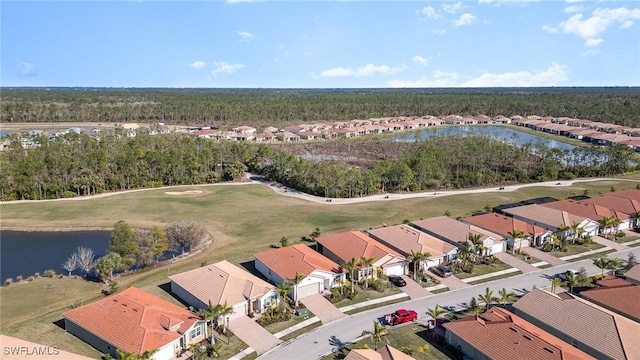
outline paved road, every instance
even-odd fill
[[[450,309],[463,308],[472,298],[484,293],[484,289],[488,287],[493,290],[495,295],[502,288],[520,294],[530,291],[533,287],[542,288],[550,286],[550,276],[570,269],[578,269],[583,266],[590,274],[600,273],[600,269],[594,266],[591,260],[582,260],[575,262],[561,265],[511,277],[430,296],[420,299],[410,300],[397,304],[382,307],[353,315],[322,326],[311,331],[294,340],[284,343],[259,357],[260,360],[307,359],[316,359],[347,344],[362,335],[362,331],[373,329],[373,321],[385,314],[402,307],[416,310],[421,318],[425,318],[427,309],[433,307],[437,304]],[[634,252],[636,257],[640,256],[640,249],[627,249],[607,255],[610,258],[617,257],[621,259],[626,259],[629,252]]]

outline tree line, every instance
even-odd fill
[[[250,125],[259,128],[270,126],[282,127],[300,122],[335,121],[393,116],[430,115],[438,116],[454,114],[499,116],[529,115],[569,117],[636,127],[640,127],[640,88],[621,88],[539,88],[417,89],[324,89],[305,90],[281,89],[143,89],[67,88],[3,88],[0,103],[0,123],[15,122],[47,122],[150,123],[161,122],[166,124],[228,128],[241,125]]]
[[[51,139],[39,137],[40,147],[24,150],[17,139],[0,156],[0,200],[36,200],[96,194],[103,192],[162,186],[213,183],[241,178],[247,170],[303,192],[319,196],[341,198],[356,197],[388,192],[406,192],[493,186],[502,184],[614,175],[637,168],[637,164],[632,163],[633,150],[624,146],[588,147],[567,151],[550,148],[542,144],[519,147],[482,136],[461,136],[439,137],[419,142],[399,142],[386,139],[345,141],[342,146],[366,146],[365,152],[386,154],[383,159],[352,163],[347,160],[314,161],[288,152],[285,144],[263,144],[229,141],[212,141],[183,134],[149,135],[142,134],[133,138],[113,136],[104,136],[98,139],[86,135],[72,133]],[[314,143],[321,154],[325,142],[319,141]]]

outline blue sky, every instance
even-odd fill
[[[445,87],[580,86],[640,86],[640,1],[553,1],[509,0],[437,1],[254,1],[247,0],[205,1],[23,1],[2,0],[0,4],[1,36],[1,86],[160,87],[255,88],[344,88]]]

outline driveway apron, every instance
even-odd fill
[[[597,236],[592,236],[592,240],[597,243],[608,247],[617,250],[622,250],[627,248],[627,246],[622,244],[617,243],[613,241],[607,239],[603,237],[599,236],[595,235]]]
[[[448,277],[442,278],[435,274],[429,271],[426,271],[432,276],[440,281],[440,283],[448,287],[450,291],[451,290],[454,290],[470,286],[472,286],[464,282],[453,275],[452,275]]]
[[[321,324],[326,324],[344,317],[348,317],[349,316],[343,313],[334,305],[329,301],[321,294],[316,294],[301,298],[300,300],[308,310],[312,312],[323,323]]]
[[[525,251],[532,256],[546,262],[552,266],[562,265],[563,264],[567,263],[567,262],[556,257],[548,253],[533,247],[528,247],[524,249],[526,250]]]
[[[283,341],[274,336],[248,316],[242,316],[230,321],[229,326],[233,333],[250,347],[256,351],[258,355],[262,354],[273,348]]]
[[[512,267],[522,271],[522,273],[527,273],[532,272],[538,270],[536,267],[514,256],[503,252],[492,254],[497,257],[501,261]]]
[[[416,299],[425,297],[432,294],[424,288],[410,277],[403,275],[402,278],[406,281],[406,286],[399,288],[411,298],[409,299]]]

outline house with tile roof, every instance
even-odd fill
[[[616,284],[605,284],[608,286],[603,286],[596,288],[587,290],[580,292],[580,296],[611,311],[615,312],[640,323],[640,304],[638,300],[640,297],[640,286],[615,278]]]
[[[418,229],[450,243],[460,248],[464,247],[467,243],[469,238],[469,234],[480,234],[482,243],[486,247],[487,255],[506,251],[507,243],[506,238],[498,234],[479,227],[472,224],[466,223],[444,216],[431,218],[422,220],[413,221],[412,225]]]
[[[566,292],[559,294],[555,294],[539,289],[534,289],[516,301],[513,305],[515,314],[577,348],[598,359],[620,360],[640,358],[640,343],[637,338],[640,333],[640,324],[634,321],[579,297]]]
[[[256,269],[270,281],[278,285],[286,281],[290,282],[298,274],[305,277],[298,285],[293,287],[292,292],[292,298],[297,299],[307,296],[322,293],[333,288],[346,281],[346,276],[347,270],[343,268],[338,264],[322,255],[304,244],[297,244],[256,253],[254,255]]]
[[[615,195],[615,193],[608,193],[599,196],[582,200],[582,202],[600,205],[613,211],[625,213],[630,217],[628,228],[633,228],[640,225],[640,200],[633,199]]]
[[[152,355],[154,360],[171,359],[186,350],[190,344],[199,342],[205,339],[206,333],[206,325],[203,319],[186,309],[150,294],[134,287],[127,289],[96,301],[67,311],[62,314],[64,318],[65,330],[79,338],[103,353],[108,353],[115,357],[117,348],[127,353],[142,354],[148,351],[157,351]]]
[[[376,277],[376,269],[380,268],[385,275],[402,275],[406,273],[406,268],[408,264],[408,260],[397,251],[359,231],[350,231],[341,233],[321,236],[316,239],[317,247],[317,251],[326,257],[339,264],[349,263],[352,258],[361,259],[373,259],[373,263],[368,267],[360,267],[356,274],[356,279]]]
[[[620,220],[620,225],[618,226],[618,230],[623,229],[630,229],[631,218],[628,214],[619,211],[613,210],[603,206],[588,202],[584,202],[571,199],[566,199],[542,204],[540,205],[558,210],[565,211],[569,213],[596,221],[600,223],[605,218],[616,218]],[[601,233],[606,229],[600,229]]]
[[[20,339],[6,335],[0,333],[0,343],[2,347],[2,354],[1,356],[3,360],[93,360],[91,358],[61,350],[58,346],[52,346],[39,344]]]
[[[388,246],[402,255],[407,259],[412,253],[427,253],[431,255],[420,264],[420,267],[424,269],[441,264],[448,263],[457,257],[458,248],[455,246],[434,236],[421,231],[411,226],[402,224],[403,225],[397,225],[368,230],[367,232],[371,237]]]
[[[640,285],[640,264],[639,264],[632,267],[624,273],[625,279],[630,282],[636,284]]]
[[[566,211],[555,209],[538,204],[525,205],[502,209],[501,211],[507,215],[531,224],[545,229],[551,231],[559,236],[563,235],[561,229],[565,227],[571,227],[576,223],[582,230],[583,236],[593,236],[598,235],[599,223],[591,219],[572,214]]]
[[[621,198],[633,200],[640,201],[640,190],[636,189],[624,189],[626,190],[621,190],[613,192],[607,193],[607,195],[612,196],[620,197]]]
[[[234,312],[228,316],[230,320],[239,317],[256,313],[260,314],[278,302],[278,291],[275,286],[241,268],[225,260],[220,262],[170,276],[171,284],[171,292],[177,296],[189,305],[197,309],[207,309],[210,302],[213,305],[226,303],[233,308]]]
[[[478,215],[463,218],[462,222],[468,223],[484,229],[498,234],[507,240],[507,249],[519,249],[530,246],[540,246],[551,237],[552,232],[543,228],[529,224],[521,220],[511,217],[496,213],[486,213]],[[518,239],[513,237],[514,231],[522,231],[526,236]]]
[[[388,344],[381,348],[376,351],[372,349],[354,349],[350,351],[344,359],[345,360],[413,360],[414,358],[391,346]]]
[[[505,309],[494,306],[481,315],[468,317],[443,324],[445,331],[445,340],[447,344],[459,350],[469,359],[502,359],[506,360],[517,359],[582,360],[595,358],[576,348]]]

